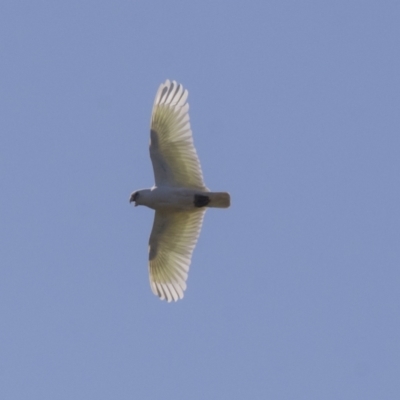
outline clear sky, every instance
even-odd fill
[[[400,3],[395,1],[54,1],[2,0],[0,10],[0,398],[5,400],[136,399],[253,399],[293,400],[400,399]],[[147,245],[154,212],[128,204],[131,191],[153,186],[153,174],[148,152],[150,114],[156,90],[167,79],[177,80],[189,90],[191,124],[207,187],[231,192],[232,206],[227,210],[208,210],[193,258],[184,300],[169,305],[152,295],[148,282]]]

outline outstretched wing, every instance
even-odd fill
[[[167,80],[164,84],[161,84],[156,95],[152,113],[151,126],[150,156],[152,161],[156,186],[169,185],[167,186],[182,187],[203,190],[208,190],[205,186],[199,160],[194,146],[193,141],[188,112],[189,108],[189,104],[187,103],[188,91],[174,81]]]
[[[201,228],[205,210],[199,210],[194,212],[168,212],[156,211],[152,230],[149,242],[149,265],[150,285],[154,294],[158,296],[163,300],[172,301],[176,301],[183,298],[186,287],[186,281],[193,251],[198,239]]]

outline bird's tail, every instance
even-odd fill
[[[228,208],[230,205],[230,197],[229,193],[225,192],[208,192],[204,194],[209,198],[209,203],[208,201],[207,207],[224,208]]]

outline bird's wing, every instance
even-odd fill
[[[189,108],[189,104],[187,103],[188,91],[174,81],[167,80],[164,84],[161,84],[156,95],[152,113],[151,124],[150,156],[152,161],[156,186],[160,186],[164,185],[202,190],[208,190],[204,184],[202,172],[198,156],[194,147],[188,112]]]
[[[176,301],[183,298],[186,287],[186,281],[193,251],[198,239],[201,228],[205,210],[199,210],[194,212],[168,212],[156,211],[152,230],[149,242],[149,265],[150,285],[154,294],[158,296],[163,300],[172,301]]]

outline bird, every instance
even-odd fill
[[[226,192],[211,192],[205,185],[199,159],[194,145],[189,115],[188,90],[175,81],[166,80],[159,88],[155,97],[151,118],[149,150],[153,168],[155,184],[152,188],[134,191],[130,196],[130,203],[149,207],[155,211],[153,225],[149,240],[149,279],[152,292],[162,300],[175,302],[183,298],[193,251],[197,243],[206,209],[211,207],[227,209],[230,205],[230,195]]]

